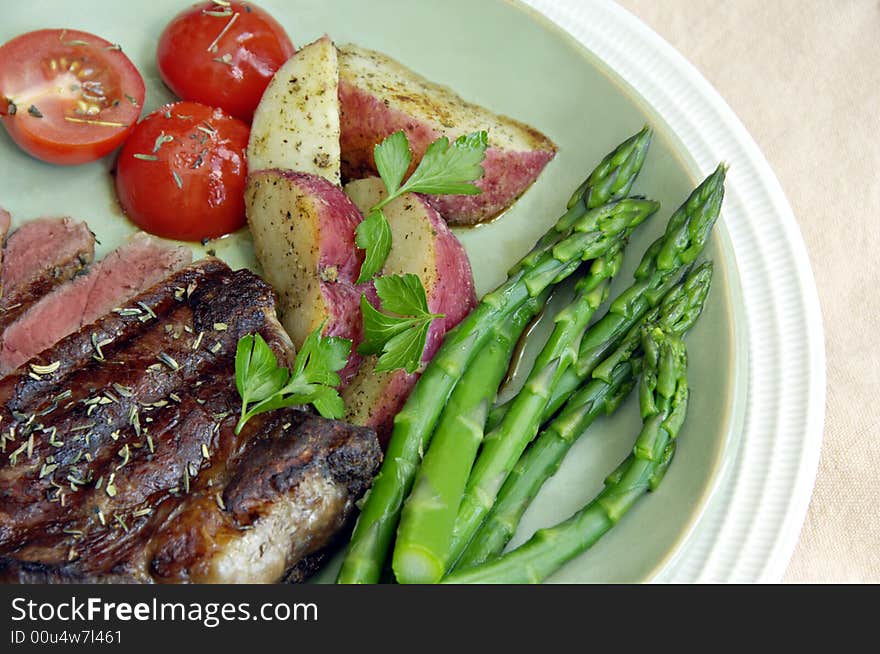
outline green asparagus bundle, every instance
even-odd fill
[[[702,252],[719,214],[724,192],[726,165],[722,164],[697,187],[682,206],[671,216],[664,234],[649,247],[634,274],[635,282],[613,301],[606,314],[588,330],[581,342],[577,363],[565,372],[554,389],[543,415],[544,422],[553,416],[600,362],[619,344],[627,332],[676,285],[688,267]],[[511,406],[510,402],[492,409],[487,422],[487,429],[492,429],[500,423]]]
[[[600,258],[620,245],[624,236],[657,210],[658,204],[649,200],[626,199],[587,211],[574,224],[570,234],[536,258],[530,265],[521,267],[499,288],[485,296],[474,310],[447,335],[441,347],[426,368],[401,411],[395,417],[393,431],[381,469],[374,481],[354,530],[348,551],[337,579],[338,583],[377,583],[397,525],[402,505],[411,488],[422,454],[426,449],[440,414],[452,391],[477,353],[482,349],[498,323],[505,320],[525,302],[541,294],[545,289],[566,279],[585,261]]]
[[[445,573],[450,562],[446,558],[459,505],[478,448],[483,438],[483,430],[487,413],[501,380],[474,373],[474,388],[464,388],[465,381],[469,381],[476,364],[472,364],[453,393],[419,470],[413,491],[403,509],[393,556],[393,568],[398,581],[402,583],[431,583],[439,581]],[[619,270],[622,262],[621,247],[615,246],[605,256],[593,261],[588,274],[577,282],[574,300],[556,316],[554,330],[535,363],[536,371],[520,394],[535,420],[539,419],[547,398],[539,390],[552,384],[554,376],[576,360],[579,339],[596,309],[607,297],[610,281]],[[484,393],[487,383],[492,386],[492,398],[478,410],[461,413],[462,408],[472,409],[472,403]]]
[[[512,537],[524,513],[548,478],[554,475],[572,445],[600,415],[612,413],[631,390],[642,367],[641,340],[642,331],[648,326],[658,325],[666,334],[682,337],[693,325],[701,313],[711,284],[712,264],[707,261],[695,269],[688,277],[665,296],[659,306],[650,312],[629,332],[620,346],[593,371],[591,380],[570,398],[562,410],[541,433],[521,457],[501,489],[493,507],[453,569],[465,569],[476,566],[499,555]]]
[[[446,558],[461,497],[478,448],[483,438],[487,406],[484,410],[479,404],[487,390],[494,396],[498,386],[493,375],[484,373],[484,364],[477,359],[465,375],[451,396],[420,467],[411,494],[402,510],[393,559],[395,575],[400,583],[424,583],[438,581],[449,567]],[[647,126],[607,155],[569,200],[566,213],[510,273],[515,275],[522,267],[532,265],[536,259],[570,233],[574,223],[583,212],[623,198],[628,193],[643,164],[651,139],[651,130]],[[575,301],[557,316],[556,328],[538,362],[563,357],[565,368],[573,362],[580,336],[596,309],[606,298],[610,280],[621,267],[624,239],[620,245],[592,263],[589,274],[577,284]]]
[[[485,564],[451,573],[444,583],[540,583],[567,562],[593,545],[625,515],[645,492],[655,490],[665,474],[674,454],[675,444],[686,414],[688,396],[686,351],[682,341],[676,336],[666,334],[661,328],[645,328],[643,335],[644,365],[639,394],[643,426],[631,455],[607,478],[602,492],[582,509],[563,522],[553,527],[539,530],[527,542],[510,552]]]
[[[703,249],[720,211],[726,167],[720,166],[696,188],[682,206],[671,216],[664,234],[649,247],[634,274],[636,282],[614,300],[605,316],[587,331],[580,343],[580,350],[575,366],[555,370],[550,380],[536,364],[524,388],[507,406],[500,423],[487,434],[484,447],[475,463],[456,519],[451,547],[447,559],[451,564],[459,558],[493,505],[503,483],[544,420],[553,415],[604,358],[618,346],[628,332],[676,283]],[[538,398],[544,401],[536,417],[533,410],[539,403]]]

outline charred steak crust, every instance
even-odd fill
[[[246,428],[255,431],[226,470],[228,479],[218,497],[208,492],[220,485],[203,486],[202,496],[177,512],[173,519],[167,521],[155,538],[156,551],[150,564],[152,577],[160,581],[281,581],[290,569],[304,557],[322,548],[351,517],[355,502],[367,487],[381,460],[381,452],[373,430],[324,419],[300,409],[257,416]],[[342,450],[360,461],[359,473],[340,480],[334,473],[331,459]],[[276,540],[285,529],[294,545],[286,544],[279,552]],[[277,522],[272,516],[279,508],[287,513],[283,522]],[[322,504],[327,500],[339,510],[322,510]],[[247,542],[242,538],[231,540],[230,534],[247,534]],[[324,491],[319,499],[313,491],[317,487]]]
[[[375,464],[381,457],[381,451],[369,436],[370,430],[351,426],[341,422],[325,420],[301,411],[296,417],[287,415],[289,428],[297,431],[297,439],[272,437],[256,439],[224,491],[224,500],[228,510],[243,524],[248,524],[259,514],[263,504],[282,494],[288,493],[302,481],[304,471],[314,467],[321,468],[321,474],[344,486],[349,495],[360,497],[369,484]],[[279,416],[274,427],[279,427],[277,421],[286,416]],[[364,437],[352,438],[353,433]],[[293,417],[299,424],[291,423]]]
[[[303,583],[318,572],[328,560],[333,553],[333,547],[331,545],[323,548],[302,558],[288,573],[284,580],[284,583],[291,584],[296,584]],[[339,540],[336,537],[334,541]]]
[[[284,409],[254,417],[238,436],[234,432],[240,402],[234,382],[234,354],[240,336],[260,332],[281,359],[292,359],[292,346],[275,318],[273,291],[250,271],[233,271],[217,260],[206,260],[178,272],[93,324],[68,337],[0,381],[0,577],[10,581],[130,581],[137,582],[278,581],[305,556],[323,547],[352,514],[354,502],[365,490],[382,457],[373,431],[321,418],[299,409]]]

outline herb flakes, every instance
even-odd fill
[[[180,368],[179,363],[171,356],[164,352],[159,352],[158,359],[172,370],[177,372]]]
[[[46,375],[51,374],[58,370],[60,366],[60,361],[55,361],[50,364],[46,365],[30,364],[31,370],[38,375]]]

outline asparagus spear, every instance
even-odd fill
[[[678,281],[704,248],[712,228],[719,214],[724,192],[725,164],[721,165],[696,188],[685,202],[670,218],[665,233],[649,247],[634,274],[635,282],[613,301],[607,313],[588,330],[581,342],[578,361],[563,374],[555,388],[544,412],[542,420],[546,421],[559,410],[568,398],[592,372],[595,367],[618,345],[624,336]],[[511,406],[509,402],[490,411],[487,429],[500,423]]]
[[[412,391],[405,405],[395,418],[393,431],[381,469],[374,482],[355,527],[348,551],[337,579],[337,583],[374,583],[378,580],[396,527],[403,502],[410,490],[419,461],[428,444],[441,411],[454,387],[478,351],[483,347],[495,326],[529,299],[541,294],[546,288],[563,280],[576,270],[582,261],[599,258],[619,245],[623,236],[657,210],[658,204],[649,200],[627,199],[586,212],[573,226],[571,234],[533,260],[530,265],[522,267],[497,289],[484,297],[476,308],[449,334]]]
[[[506,374],[516,343],[526,326],[543,307],[549,294],[549,288],[540,295],[526,302],[509,319],[497,324],[487,344],[476,356],[453,391],[441,417],[415,478],[412,491],[402,509],[393,556],[393,570],[399,583],[425,583],[438,581],[446,571],[444,559],[438,557],[435,552],[445,553],[444,532],[451,532],[460,497],[478,449],[483,439],[486,415]]]
[[[486,380],[475,379],[474,388],[462,389],[471,372],[470,368],[455,390],[420,468],[414,492],[404,509],[394,553],[394,567],[398,580],[404,583],[432,583],[440,580],[448,566],[447,555],[459,506],[483,432],[488,404],[477,414],[465,413],[462,419],[455,414],[468,405],[468,400],[454,401],[459,393],[480,396],[478,389]],[[528,391],[552,383],[552,377],[575,360],[579,338],[597,307],[606,299],[610,280],[619,270],[622,260],[621,247],[615,246],[605,256],[593,261],[587,274],[576,285],[574,300],[556,316],[554,330],[536,361],[532,381],[521,394],[535,419],[539,417],[547,396]],[[465,438],[467,430],[479,436],[479,440],[463,447],[459,440]],[[491,378],[493,400],[498,383]],[[444,428],[451,429],[448,436]]]
[[[582,339],[576,365],[567,368],[559,365],[550,375],[536,366],[519,395],[510,403],[499,425],[486,436],[485,445],[474,465],[456,520],[448,561],[453,562],[459,558],[491,508],[501,487],[518,459],[535,435],[542,421],[553,414],[602,360],[622,341],[626,334],[663,296],[702,251],[719,213],[723,194],[723,183],[726,170],[723,164],[696,188],[682,206],[671,216],[664,234],[649,247],[635,273],[636,282],[615,299],[605,316],[588,330]],[[539,403],[537,395],[543,403],[535,416],[534,409]]]
[[[631,455],[607,478],[603,491],[582,509],[558,525],[537,531],[529,541],[509,553],[483,565],[452,573],[445,579],[445,583],[539,583],[567,562],[593,545],[623,517],[646,491],[656,489],[671,461],[675,446],[674,442],[679,433],[686,414],[688,391],[686,374],[687,358],[683,343],[678,337],[668,335],[658,328],[645,329],[643,340],[645,355],[639,394],[643,425]]]
[[[653,134],[651,129],[646,125],[637,133],[623,142],[603,159],[590,176],[577,190],[568,204],[569,209],[579,201],[583,201],[588,208],[598,206],[627,196],[644,162]]]
[[[577,361],[579,343],[588,324],[596,310],[607,298],[611,278],[619,269],[622,262],[622,248],[616,248],[613,252],[593,262],[590,273],[578,282],[574,301],[556,315],[554,330],[536,359],[529,375],[501,423],[485,436],[483,447],[463,490],[457,488],[460,501],[457,515],[450,520],[451,530],[436,538],[435,543],[445,545],[444,549],[432,553],[449,567],[456,560],[480,523],[491,508],[498,491],[513,464],[538,431],[543,413],[552,391],[562,374]]]
[[[592,379],[569,399],[560,413],[542,432],[522,456],[499,492],[495,504],[453,569],[464,569],[478,565],[499,555],[512,537],[525,511],[547,479],[554,475],[572,445],[599,415],[612,413],[629,393],[642,366],[641,335],[645,326],[658,325],[667,335],[682,336],[692,327],[701,313],[711,284],[712,264],[706,261],[691,273],[688,277],[665,296],[660,306],[650,312],[628,334],[620,346],[593,371]]]
[[[642,130],[624,141],[605,157],[573,194],[567,203],[567,211],[522,260],[511,271],[512,275],[522,266],[531,265],[535,258],[559,241],[570,231],[574,223],[585,210],[593,209],[624,198],[628,195],[636,178],[640,172],[652,139],[652,130],[646,125]]]

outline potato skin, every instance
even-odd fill
[[[363,292],[369,297],[375,293],[372,284],[358,286],[346,281],[332,282],[320,282],[321,294],[326,310],[327,323],[321,335],[346,338],[352,341],[352,349],[345,367],[339,371],[340,381],[340,387],[344,387],[353,379],[363,362],[363,356],[357,353],[357,348],[363,339],[363,332],[362,315],[360,307],[360,297]]]
[[[253,236],[256,255],[262,265],[265,277],[279,295],[279,311],[282,323],[298,349],[308,335],[325,322],[323,334],[353,339],[352,355],[341,374],[344,383],[350,379],[359,366],[361,358],[355,351],[362,337],[362,323],[359,300],[362,289],[355,285],[363,255],[355,246],[354,232],[362,218],[357,208],[339,188],[323,178],[315,175],[284,170],[262,170],[250,174],[245,193],[248,222]]]
[[[446,333],[463,319],[476,305],[473,275],[466,252],[426,195],[407,194],[388,204],[384,210],[392,229],[394,245],[381,274],[417,274],[425,287],[429,310],[445,315],[431,324],[422,357],[423,366],[429,362],[440,346]],[[370,426],[376,430],[382,444],[386,444],[393,425],[393,418],[403,405],[419,376],[420,370],[410,375],[402,370],[379,373],[375,371],[377,356],[367,356],[357,374],[342,392],[347,409],[346,419],[356,424]],[[377,177],[349,182],[345,191],[363,212],[385,197],[385,187]],[[378,298],[368,298],[378,307]]]
[[[352,45],[339,46],[340,139],[343,177],[354,179],[376,174],[373,158],[373,147],[389,134],[399,130],[406,131],[414,155],[411,169],[415,167],[430,143],[442,136],[453,139],[462,134],[484,129],[488,131],[489,140],[483,178],[476,183],[484,192],[476,196],[433,196],[435,206],[450,224],[469,225],[490,220],[512,205],[532,184],[555,155],[556,147],[552,141],[532,127],[508,117],[495,114],[482,107],[466,102],[448,88],[432,83],[385,55]]]

